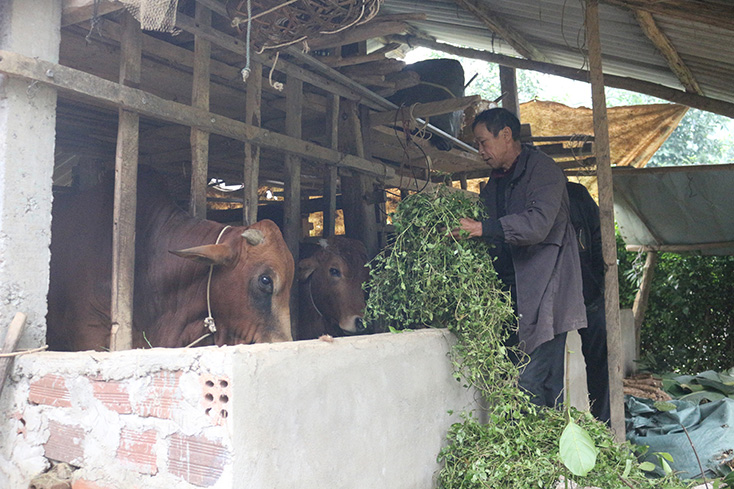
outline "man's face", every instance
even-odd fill
[[[480,157],[484,161],[493,169],[498,170],[505,170],[509,169],[517,156],[514,150],[514,144],[510,127],[503,128],[496,137],[486,128],[485,124],[481,123],[474,128],[474,135]]]

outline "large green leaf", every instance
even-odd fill
[[[560,455],[561,460],[573,475],[580,476],[586,476],[595,466],[598,451],[594,445],[589,435],[586,431],[571,420],[570,420],[563,432],[559,441]]]

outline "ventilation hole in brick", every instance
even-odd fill
[[[214,396],[210,393],[208,393],[205,395],[205,399],[210,402],[214,400]]]
[[[219,400],[222,403],[227,403],[228,401],[228,396],[226,395],[220,395]]]
[[[212,409],[213,408],[206,408],[205,413],[205,414],[209,415]]]
[[[228,416],[228,411],[223,409],[223,410],[220,411],[220,416],[223,418],[227,418]]]
[[[214,382],[210,380],[207,380],[205,383],[206,386],[208,387],[212,387],[214,386]]]
[[[228,387],[228,382],[225,380],[220,380],[220,385],[223,389],[224,388]]]
[[[22,425],[24,428],[26,425],[26,423],[24,419],[23,418],[19,418],[19,421]]]

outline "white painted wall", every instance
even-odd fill
[[[37,347],[45,344],[45,320],[50,256],[49,251],[52,195],[51,191],[55,141],[56,91],[43,85],[0,75],[0,338],[3,338],[10,322],[17,312],[24,312],[28,317],[25,333],[20,340],[19,348]],[[54,62],[58,61],[60,34],[61,2],[42,0],[1,0],[0,5],[0,50],[6,50]]]
[[[458,421],[461,410],[476,409],[475,394],[454,379],[448,353],[454,337],[444,330],[424,330],[411,332],[335,339],[216,348],[134,350],[114,353],[36,353],[17,358],[14,372],[0,399],[0,411],[7,414],[0,429],[0,487],[27,487],[29,479],[43,469],[50,436],[60,424],[78,432],[64,441],[70,448],[61,450],[62,456],[75,451],[85,454],[72,462],[82,466],[75,476],[104,488],[129,487],[192,489],[196,487],[266,489],[281,488],[328,489],[426,489],[432,487],[439,464],[435,461],[451,423]],[[209,440],[213,445],[200,450],[192,445],[191,471],[197,470],[194,462],[212,451],[220,454],[221,474],[197,485],[186,481],[172,469],[171,450],[175,438]],[[152,462],[134,464],[119,455],[124,431],[156,434],[151,442],[138,447],[139,454],[149,453],[156,471],[143,469]],[[231,384],[226,401],[207,414],[205,379],[225,379]],[[175,373],[176,381],[163,385],[155,380],[163,374]],[[228,411],[226,419],[214,415],[222,405]],[[53,388],[40,385],[49,378],[55,379]],[[126,396],[108,397],[123,391]]]

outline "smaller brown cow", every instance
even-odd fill
[[[368,279],[367,252],[364,244],[360,241],[340,236],[336,236],[322,241],[316,252],[300,261],[298,267],[298,278],[300,283],[299,304],[299,320],[297,330],[297,339],[314,339],[326,334],[333,336],[340,336],[371,333],[373,331],[364,323],[365,295],[361,285]]]

